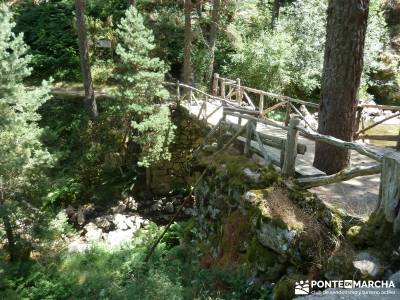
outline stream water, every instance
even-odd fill
[[[366,134],[373,135],[398,135],[399,133],[400,128],[400,124],[381,124],[375,127],[374,127],[366,132]],[[370,140],[369,141],[365,141],[369,144],[385,147],[394,147],[396,146],[396,142],[392,141]],[[375,122],[371,121],[369,121],[365,123],[365,127],[366,127],[373,124]]]

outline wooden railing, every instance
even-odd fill
[[[400,153],[392,150],[384,150],[375,149],[359,143],[345,141],[329,136],[318,133],[310,126],[307,127],[301,124],[301,120],[306,118],[293,106],[296,104],[307,105],[315,107],[316,104],[252,89],[259,94],[260,100],[257,107],[245,94],[249,89],[240,85],[240,81],[222,79],[222,85],[220,85],[221,78],[215,77],[213,87],[213,96],[190,86],[179,83],[169,83],[176,88],[176,100],[179,104],[182,100],[181,87],[190,92],[186,98],[190,109],[193,102],[201,108],[197,117],[206,120],[222,107],[222,117],[205,138],[205,143],[218,133],[218,148],[225,149],[232,141],[236,140],[244,144],[242,150],[244,155],[249,156],[253,153],[257,153],[263,157],[265,162],[278,166],[287,183],[294,183],[305,188],[315,187],[348,180],[353,178],[381,173],[380,196],[378,206],[384,214],[387,221],[392,222],[395,233],[400,233],[400,213],[398,208],[400,204],[399,194],[400,186]],[[299,133],[305,137],[316,142],[326,143],[341,148],[355,151],[376,161],[377,162],[369,166],[355,166],[331,175],[320,175],[312,177],[298,177],[296,173],[296,164],[297,156],[305,153],[307,146],[299,142]],[[295,110],[296,114],[289,116],[288,124],[281,124],[266,118],[262,95],[272,96],[285,102],[287,108]],[[282,138],[257,131],[257,124],[275,128],[286,133],[286,138]],[[211,112],[207,113],[207,104],[215,100],[218,107]],[[279,158],[274,157],[268,147],[279,149]],[[232,133],[228,143],[224,144],[224,135],[228,132]],[[227,84],[232,87],[225,95],[225,88]],[[200,151],[202,147],[198,147],[194,154]],[[202,99],[195,96],[195,94],[201,94]],[[276,107],[275,103],[270,109]],[[234,86],[237,90],[233,91]]]
[[[291,113],[296,113],[309,128],[316,129],[316,124],[308,110],[317,110],[319,105],[314,102],[306,101],[285,96],[248,87],[242,85],[240,79],[234,80],[222,77],[218,74],[214,74],[213,85],[213,95],[228,99],[236,103],[240,106],[247,103],[253,109],[259,111],[261,116],[268,117],[268,114],[278,109],[285,109],[285,124],[288,125]],[[357,114],[354,132],[354,140],[360,139],[364,141],[366,139],[386,141],[397,141],[397,149],[400,149],[400,131],[398,135],[374,135],[366,134],[367,131],[389,120],[400,116],[400,108],[399,106],[377,105],[360,104],[357,108]],[[363,111],[367,108],[374,108],[384,110],[399,111],[398,113],[389,116],[367,127],[364,126]],[[268,107],[266,98],[271,98],[274,102]]]
[[[271,163],[280,168],[284,177],[291,178],[296,178],[296,162],[297,156],[306,153],[306,145],[299,143],[298,138],[300,134],[311,140],[327,143],[342,148],[350,149],[375,160],[379,163],[367,167],[355,167],[344,170],[336,174],[302,178],[297,178],[295,183],[308,188],[351,179],[357,177],[380,173],[381,168],[379,162],[381,161],[383,156],[382,152],[354,142],[349,142],[317,133],[312,126],[302,126],[300,121],[306,119],[296,108],[295,112],[285,125],[269,119],[264,114],[265,110],[260,111],[259,106],[265,107],[259,102],[257,106],[247,98],[241,101],[240,97],[250,89],[241,85],[236,81],[220,78],[217,74],[214,79],[213,90],[213,96],[191,86],[177,82],[167,84],[176,88],[176,102],[185,101],[190,111],[194,105],[200,108],[197,115],[198,119],[207,120],[219,110],[223,109],[222,118],[206,138],[206,143],[214,134],[219,133],[219,146],[223,145],[222,136],[229,131],[235,138],[244,144],[243,154],[258,153],[267,163]],[[315,108],[317,104],[253,89],[249,90],[256,91],[261,95],[273,96],[287,103],[294,104],[308,105]],[[286,135],[285,139],[256,131],[258,123],[284,131]],[[280,150],[279,158],[266,151],[268,146]],[[213,111],[207,112],[207,104],[211,102],[215,104]],[[227,84],[231,86],[224,98],[224,88]],[[234,87],[242,89],[242,93],[233,89]],[[278,106],[274,103],[267,111]],[[185,97],[181,97],[183,89],[186,93]],[[217,92],[222,89],[222,96]],[[236,123],[231,120],[237,119]]]
[[[281,168],[282,175],[287,178],[292,178],[296,177],[296,160],[298,154],[305,154],[307,148],[306,145],[299,142],[299,133],[311,140],[326,143],[341,148],[353,150],[378,162],[378,163],[368,167],[355,167],[347,169],[336,174],[305,178],[300,178],[296,179],[296,183],[307,188],[351,179],[356,177],[370,175],[379,173],[381,169],[380,164],[384,156],[384,152],[353,142],[348,142],[329,136],[323,135],[300,125],[301,118],[296,115],[290,119],[288,126],[281,125],[259,117],[254,115],[255,112],[250,111],[246,112],[236,108],[224,108],[223,117],[218,125],[225,130],[220,130],[220,141],[223,134],[228,131],[236,134],[239,141],[242,134],[241,141],[244,143],[243,154],[248,155],[252,152],[261,155],[267,163],[271,163]],[[285,139],[261,133],[256,130],[258,124],[274,127],[287,133]],[[266,150],[266,145],[280,150],[280,159],[278,160]],[[237,124],[233,123],[230,117],[236,117]],[[241,124],[242,120],[246,120],[245,125]]]

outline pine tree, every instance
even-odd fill
[[[170,119],[169,107],[162,103],[168,96],[168,91],[162,86],[167,69],[164,63],[160,59],[151,57],[151,51],[155,48],[154,37],[151,31],[144,26],[143,18],[134,6],[130,6],[118,27],[117,33],[119,40],[116,50],[119,60],[118,72],[115,78],[118,83],[118,89],[116,93],[117,103],[116,107],[125,120],[125,127],[132,141],[140,147],[138,166],[149,167],[153,162],[170,158],[168,147],[173,138],[174,127]]]
[[[41,129],[36,125],[40,117],[36,110],[48,99],[48,88],[46,83],[41,87],[28,90],[23,84],[23,79],[30,75],[31,70],[28,66],[32,57],[27,54],[28,49],[23,40],[22,34],[15,36],[12,30],[15,25],[12,21],[12,15],[6,5],[2,4],[0,8],[0,107],[0,215],[4,223],[11,259],[15,259],[14,238],[12,224],[12,203],[16,202],[22,194],[26,194],[30,189],[35,188],[34,182],[43,175],[41,171],[51,160],[50,155],[40,142]]]

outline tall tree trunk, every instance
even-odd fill
[[[192,71],[191,58],[192,36],[192,27],[191,20],[192,4],[191,0],[185,0],[184,7],[185,22],[184,41],[184,57],[183,76],[183,80],[185,84],[190,85],[192,82]]]
[[[128,7],[133,6],[135,6],[136,2],[136,0],[128,0]]]
[[[329,135],[347,141],[352,141],[358,98],[358,93],[363,65],[363,57],[368,15],[369,0],[330,0],[328,8],[328,18],[325,53],[322,80],[321,100],[319,108],[319,122],[318,133]],[[348,166],[350,162],[350,154],[349,150],[342,149],[319,142],[316,142],[314,166],[330,174],[338,172]]]
[[[209,37],[208,42],[208,48],[210,60],[209,62],[209,66],[207,72],[206,82],[209,82],[211,89],[212,87],[212,79],[214,70],[215,52],[215,45],[218,31],[220,16],[220,0],[213,0],[213,3],[212,18]]]
[[[8,244],[8,250],[10,257],[10,261],[15,261],[16,257],[15,239],[10,219],[7,211],[3,211],[3,216],[2,218]],[[5,202],[5,198],[3,189],[0,186],[0,210],[5,210],[4,204]]]
[[[280,8],[282,4],[282,0],[274,0],[273,3],[272,11],[271,28],[274,28],[277,20],[278,20],[280,11]]]
[[[84,13],[84,0],[75,0],[75,4],[77,23],[78,40],[79,48],[81,69],[83,78],[83,82],[85,91],[85,101],[89,114],[92,119],[96,118],[98,114],[97,108],[97,104],[95,98],[93,87],[90,64],[88,46],[86,33],[86,29]]]

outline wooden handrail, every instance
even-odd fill
[[[321,134],[304,128],[298,125],[298,130],[305,136],[310,139],[317,141],[323,142],[341,148],[349,149],[354,150],[361,154],[369,157],[375,160],[380,162],[382,160],[383,154],[378,151],[372,149],[368,147],[352,142],[344,141],[334,137]]]

